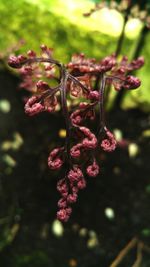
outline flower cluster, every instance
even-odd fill
[[[115,55],[108,56],[101,60],[97,61],[95,59],[87,58],[82,54],[74,55],[69,63],[64,65],[52,57],[52,49],[48,48],[43,44],[41,47],[41,55],[39,58],[34,51],[28,51],[27,55],[11,56],[9,59],[9,66],[19,69],[23,79],[21,85],[33,94],[27,101],[25,105],[25,112],[30,116],[43,112],[55,112],[60,105],[65,119],[66,129],[66,140],[63,147],[54,148],[50,153],[48,157],[48,167],[52,170],[60,170],[64,165],[64,177],[59,180],[57,184],[57,189],[62,197],[58,202],[58,210],[57,215],[58,219],[66,222],[69,218],[72,211],[71,205],[77,201],[79,190],[86,188],[86,176],[95,177],[100,173],[99,160],[99,155],[102,151],[107,152],[111,152],[115,150],[117,144],[114,136],[106,126],[104,110],[104,95],[107,84],[112,84],[116,90],[120,90],[124,89],[129,90],[140,87],[140,80],[133,76],[129,75],[130,72],[141,67],[145,63],[142,57],[129,63],[127,57],[123,57],[119,63]],[[96,119],[96,110],[99,110],[97,125],[97,129],[93,129],[90,122]],[[76,99],[76,105],[70,105],[68,108],[67,99]]]
[[[57,213],[57,218],[63,221],[67,221],[72,211],[70,205],[76,202],[77,200],[78,195],[78,191],[85,188],[86,186],[86,181],[83,175],[82,171],[78,165],[73,165],[64,179],[59,180],[57,184],[57,190],[60,192],[61,196],[60,200],[58,202],[59,211]]]

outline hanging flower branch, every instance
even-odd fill
[[[124,89],[129,90],[138,88],[141,82],[138,78],[126,74],[141,67],[145,62],[142,57],[129,63],[127,57],[123,57],[121,61],[117,62],[115,55],[108,56],[99,61],[89,58],[85,58],[84,54],[74,55],[69,63],[65,65],[52,58],[52,49],[48,48],[43,44],[41,47],[42,52],[39,58],[34,51],[29,51],[26,56],[21,55],[17,56],[10,56],[8,64],[12,67],[18,69],[22,76],[21,87],[31,91],[32,95],[25,104],[25,112],[30,116],[43,112],[55,112],[58,106],[61,106],[66,126],[66,141],[64,146],[55,148],[51,151],[48,157],[48,167],[52,170],[59,170],[64,164],[65,170],[64,177],[57,182],[57,189],[60,193],[61,197],[58,203],[59,210],[56,215],[58,219],[66,222],[69,218],[72,211],[71,205],[77,201],[79,190],[86,188],[86,174],[91,177],[97,176],[100,172],[99,159],[99,155],[100,151],[111,152],[115,150],[117,143],[113,134],[108,128],[105,121],[104,102],[105,89],[107,84],[111,84],[117,91]],[[93,132],[88,123],[89,122],[95,120],[95,112],[98,106],[99,112],[99,120],[97,130]],[[75,106],[68,107],[67,99],[72,97],[76,98],[79,103]]]

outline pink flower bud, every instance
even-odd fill
[[[66,210],[67,209],[62,209],[58,211],[57,214],[57,219],[64,222],[67,222],[69,218],[69,216]]]
[[[47,49],[48,49],[46,45],[42,44],[40,47],[43,52],[47,51]]]
[[[84,109],[88,107],[90,105],[86,102],[80,102],[79,107],[80,109]]]
[[[68,194],[68,192],[61,192],[61,196],[64,198],[67,198]]]
[[[45,82],[41,80],[39,80],[36,84],[38,90],[43,91],[50,89],[50,88],[47,82]]]
[[[88,94],[88,99],[96,101],[98,101],[100,98],[99,92],[94,90],[95,91],[90,91],[89,96]]]
[[[77,186],[72,186],[72,192],[77,194],[79,190]]]
[[[87,149],[95,149],[97,145],[97,140],[96,136],[92,133],[91,132],[87,127],[82,127],[84,126],[80,127],[79,126],[80,131],[84,133],[84,135],[88,138],[84,138],[82,142],[83,147]]]
[[[130,70],[135,70],[140,68],[144,65],[145,61],[143,57],[142,56],[132,61],[129,65]]]
[[[68,174],[68,179],[71,180],[69,181],[73,183],[79,181],[83,176],[83,174],[81,170],[78,166],[74,165],[73,167],[74,168],[70,170]]]
[[[49,112],[54,112],[58,103],[57,101],[57,97],[54,95],[55,96],[51,96],[44,99],[44,102],[45,110]]]
[[[51,151],[49,156],[52,158],[56,157],[61,151],[63,149],[59,148],[56,148]]]
[[[55,170],[60,169],[63,164],[63,160],[61,159],[59,155],[62,150],[62,148],[57,148],[53,150],[52,150],[50,154],[49,153],[48,161],[48,165],[50,169]]]
[[[105,72],[110,70],[114,67],[116,63],[116,59],[114,55],[106,57],[100,62],[101,64],[101,71]]]
[[[63,207],[63,209],[67,207],[67,201],[63,198],[61,198],[58,202],[58,207],[62,209]]]
[[[49,157],[48,160],[48,165],[51,170],[56,170],[60,169],[63,164],[63,163],[62,159],[58,158],[57,158],[53,160],[52,161]]]
[[[28,58],[22,55],[18,55],[18,61],[19,59],[20,63],[24,63],[24,61]]]
[[[77,197],[78,197],[76,193],[72,193],[74,194],[69,194],[67,198],[67,202],[70,204],[75,203],[77,201]]]
[[[24,66],[26,67],[22,67],[20,70],[20,73],[23,75],[31,75],[32,73],[32,67],[30,66]]]
[[[106,130],[107,139],[105,139],[101,142],[101,146],[103,150],[107,152],[111,152],[115,150],[116,148],[117,143],[115,138],[114,136],[110,131]]]
[[[47,57],[52,57],[53,49],[52,48],[48,48],[47,46],[43,44],[43,45],[40,46],[41,50],[42,50],[42,54],[43,56],[49,58]]]
[[[25,113],[29,115],[30,116],[32,116],[41,112],[45,110],[44,106],[39,102],[37,102],[41,99],[37,96],[31,96],[33,97],[29,98],[25,105]]]
[[[86,181],[83,177],[82,180],[81,178],[77,184],[78,189],[82,190],[83,189],[86,187]]]
[[[66,194],[67,197],[68,193],[68,187],[66,183],[65,179],[62,179],[58,181],[57,186],[57,190],[63,195],[64,199],[66,197],[62,194]]]
[[[66,210],[68,216],[70,217],[70,216],[72,212],[72,208],[71,207],[67,207]]]
[[[124,88],[127,89],[134,89],[138,88],[141,84],[141,83],[140,79],[137,78],[133,76],[127,76],[125,81],[123,85]]]
[[[60,209],[57,213],[57,219],[64,222],[67,222],[72,212],[72,209],[69,207],[65,208],[64,210],[64,208]]]
[[[99,173],[99,167],[95,160],[94,160],[93,164],[88,166],[86,170],[87,174],[92,177],[96,177]]]
[[[79,110],[77,110],[73,112],[70,117],[71,121],[73,125],[78,125],[82,122],[81,111]]]
[[[82,144],[80,143],[72,147],[70,151],[70,155],[74,158],[79,158],[81,154],[81,152]]]
[[[10,56],[8,61],[8,65],[11,67],[16,68],[21,68],[24,62],[27,58],[22,55],[17,56],[19,57],[14,56]]]
[[[27,53],[28,56],[32,58],[36,57],[36,54],[33,50],[29,50]]]
[[[95,149],[97,146],[97,139],[93,133],[90,138],[91,139],[86,138],[82,140],[84,141],[82,143],[84,148],[89,149]]]

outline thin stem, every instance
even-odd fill
[[[44,103],[45,100],[50,98],[54,96],[60,89],[60,87],[57,88],[56,88],[51,92],[50,93],[48,89],[48,92],[45,92],[41,97],[40,102],[43,103]]]
[[[62,66],[61,75],[62,79],[61,77],[61,85],[60,89],[61,99],[61,103],[64,116],[65,120],[66,130],[66,152],[68,161],[70,162],[70,118],[67,105],[66,89],[66,85],[68,77],[68,72],[67,74],[66,70],[64,66]]]
[[[135,261],[133,265],[131,266],[134,267],[140,267],[141,265],[142,259],[143,257],[142,253],[143,247],[143,243],[139,241],[137,245],[137,256]]]
[[[54,64],[61,68],[62,68],[62,64],[58,61],[51,58],[35,57],[36,58],[31,58],[25,59],[22,63],[21,61],[21,65],[27,64],[38,63],[36,62],[40,63],[44,62]]]
[[[111,267],[116,267],[121,263],[124,258],[128,253],[130,250],[134,248],[137,244],[138,240],[137,238],[133,238],[120,252],[116,258],[112,263],[110,266]]]
[[[101,73],[101,79],[99,91],[100,98],[99,105],[99,124],[100,130],[99,128],[99,133],[104,129],[105,125],[105,119],[104,104],[104,94],[105,88],[106,78],[103,73],[102,75]]]
[[[110,79],[119,80],[125,82],[125,79],[123,79],[119,77],[111,75],[106,75],[106,78],[112,80]]]
[[[23,64],[31,64],[37,62],[47,62],[53,64],[54,64],[60,68],[60,77],[61,81],[60,86],[57,86],[51,93],[50,92],[51,96],[58,91],[58,89],[60,89],[61,99],[62,108],[65,120],[66,128],[66,150],[68,159],[69,159],[70,149],[70,141],[69,143],[70,137],[70,119],[67,105],[66,90],[66,85],[68,77],[69,74],[67,72],[64,65],[59,62],[59,61],[49,58],[33,58],[25,60]],[[48,96],[50,96],[48,92]],[[46,96],[45,94],[44,97],[46,97]],[[47,92],[46,93],[47,95]]]
[[[77,84],[84,90],[87,92],[89,92],[89,89],[85,86],[76,78],[70,74],[68,72],[68,78],[73,81]]]
[[[58,92],[60,88],[60,86],[58,86],[52,89],[53,90],[49,89],[47,90],[42,94],[41,99],[46,99],[47,97],[51,97],[52,96]]]

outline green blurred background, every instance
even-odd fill
[[[114,52],[116,48],[118,39],[123,25],[123,18],[121,14],[115,10],[104,9],[96,12],[89,17],[84,17],[83,14],[89,11],[94,5],[96,1],[84,0],[64,0],[9,0],[0,0],[0,15],[1,19],[0,28],[0,51],[1,57],[8,55],[13,48],[20,40],[24,40],[24,45],[20,48],[19,52],[23,52],[32,49],[38,51],[40,44],[45,44],[53,48],[55,52],[55,58],[59,59],[60,61],[67,62],[73,53],[84,52],[87,56],[99,58],[110,54]],[[149,89],[149,73],[150,63],[148,59],[150,58],[150,50],[149,46],[150,38],[150,32],[146,37],[146,41],[144,46],[141,50],[141,54],[145,57],[146,63],[144,67],[139,71],[138,75],[142,81],[142,85],[140,89],[127,93],[123,102],[123,108],[134,107],[138,105],[141,108],[148,111],[150,106]],[[129,20],[126,26],[125,35],[125,41],[123,45],[122,54],[128,55],[131,59],[135,50],[143,25],[138,19],[134,18]]]

